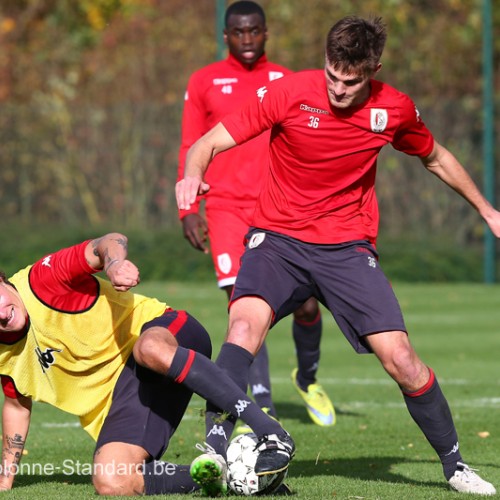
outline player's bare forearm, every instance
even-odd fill
[[[95,269],[104,269],[105,272],[115,263],[126,259],[128,251],[128,241],[127,237],[119,233],[109,233],[101,237],[92,240],[86,249],[85,256],[89,265]]]
[[[221,152],[235,146],[235,142],[222,124],[223,123],[219,123],[192,145],[187,154],[184,172],[184,178],[179,181],[176,185],[176,197],[179,210],[188,210],[195,201],[198,195],[202,195],[208,192],[211,187],[203,180],[206,171],[210,163],[215,156]]]
[[[426,158],[421,158],[425,167],[464,198],[469,203],[473,206],[488,224],[496,236],[500,238],[500,213],[492,207],[483,195],[469,174],[451,152],[436,142],[432,153]]]
[[[0,477],[0,491],[9,490],[12,488],[16,474],[18,470],[28,433],[31,416],[31,399],[22,397],[15,399],[5,396],[2,414],[2,459]]]
[[[93,240],[87,245],[85,252],[85,256],[90,266],[95,269],[103,269],[116,290],[121,291],[126,291],[135,286],[140,282],[139,270],[131,261],[127,259],[128,247],[127,248],[128,241],[127,237],[120,233],[109,233],[101,237]]]

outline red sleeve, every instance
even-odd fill
[[[51,306],[62,310],[71,311],[81,310],[91,304],[97,294],[98,288],[97,282],[91,275],[100,271],[90,267],[85,258],[85,250],[91,239],[48,255],[34,264],[31,269],[29,279],[32,290],[42,301]]]
[[[17,390],[15,386],[14,382],[10,377],[2,375],[1,378],[2,387],[4,395],[11,398],[16,399],[21,395]]]
[[[404,96],[404,104],[401,108],[401,125],[396,133],[392,144],[394,148],[407,154],[422,157],[428,156],[432,151],[434,144],[434,139],[431,133],[427,128],[421,118],[418,110],[409,97]]]
[[[287,104],[287,98],[286,85],[287,77],[285,76],[257,89],[254,95],[238,110],[230,114],[223,118],[222,123],[237,144],[241,144],[255,137],[274,126],[278,126],[283,117],[283,113],[288,109]]]

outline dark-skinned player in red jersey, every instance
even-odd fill
[[[265,14],[261,6],[252,1],[237,1],[228,7],[225,14],[224,39],[229,51],[227,59],[207,65],[191,75],[188,83],[183,111],[181,145],[179,153],[179,179],[183,178],[186,153],[190,146],[227,114],[236,109],[253,95],[256,89],[291,72],[286,68],[267,60],[265,47],[268,36]],[[179,212],[185,237],[195,249],[208,253],[207,236],[219,287],[225,291],[230,299],[244,249],[244,237],[248,230],[261,186],[267,172],[270,133],[267,131],[255,139],[216,158],[208,174],[211,190],[204,196],[205,218],[200,213],[200,202],[195,203],[190,209]],[[331,426],[336,422],[335,410],[328,396],[315,377],[319,366],[322,320],[317,300],[311,297],[293,313],[292,334],[295,343],[298,365],[292,374],[293,383],[305,403],[309,416],[316,425]],[[267,347],[264,342],[252,364],[249,375],[249,386],[256,403],[274,417],[278,417],[272,398]],[[208,432],[225,440],[223,424],[216,423]],[[239,433],[251,431],[246,425],[236,429]]]
[[[234,113],[226,117],[193,146],[188,153],[184,178],[176,186],[178,208],[187,210],[198,196],[211,188],[204,180],[204,174],[214,156],[271,128],[269,172],[259,198],[230,306],[228,333],[217,360],[241,387],[246,387],[250,363],[271,326],[288,314],[303,300],[315,295],[330,310],[344,335],[358,353],[374,353],[386,371],[398,385],[409,412],[439,457],[448,486],[459,492],[489,495],[497,493],[494,486],[483,479],[463,461],[451,412],[432,369],[421,360],[411,345],[398,301],[379,264],[375,247],[379,218],[375,189],[377,157],[382,147],[389,144],[399,151],[419,158],[424,166],[471,204],[488,225],[496,237],[500,237],[500,213],[486,200],[465,169],[451,153],[436,141],[423,122],[412,100],[406,95],[374,78],[381,68],[380,61],[387,35],[381,18],[366,19],[350,15],[336,23],[327,34],[325,69],[306,71],[290,75],[260,88],[253,99]]]

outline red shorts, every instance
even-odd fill
[[[210,247],[218,284],[219,288],[234,285],[240,266],[240,258],[244,251],[244,239],[249,229],[250,221],[254,211],[254,207],[250,208],[232,208],[231,210],[218,208],[206,208],[206,218],[209,230]]]

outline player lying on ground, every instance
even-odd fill
[[[8,278],[0,273],[0,370],[5,397],[2,418],[3,445],[0,489],[11,489],[28,433],[33,400],[44,402],[79,417],[82,427],[97,441],[94,458],[93,481],[97,493],[104,495],[133,495],[190,492],[200,488],[189,474],[189,467],[160,462],[194,392],[245,421],[261,439],[256,467],[257,474],[286,469],[294,451],[293,441],[278,422],[269,417],[210,360],[211,341],[204,327],[185,311],[172,309],[159,300],[132,293],[129,289],[139,284],[139,270],[127,257],[127,238],[116,232],[50,254]],[[211,458],[197,467],[196,479],[210,492],[226,491],[224,458],[211,454]],[[94,275],[103,269],[109,281]]]

